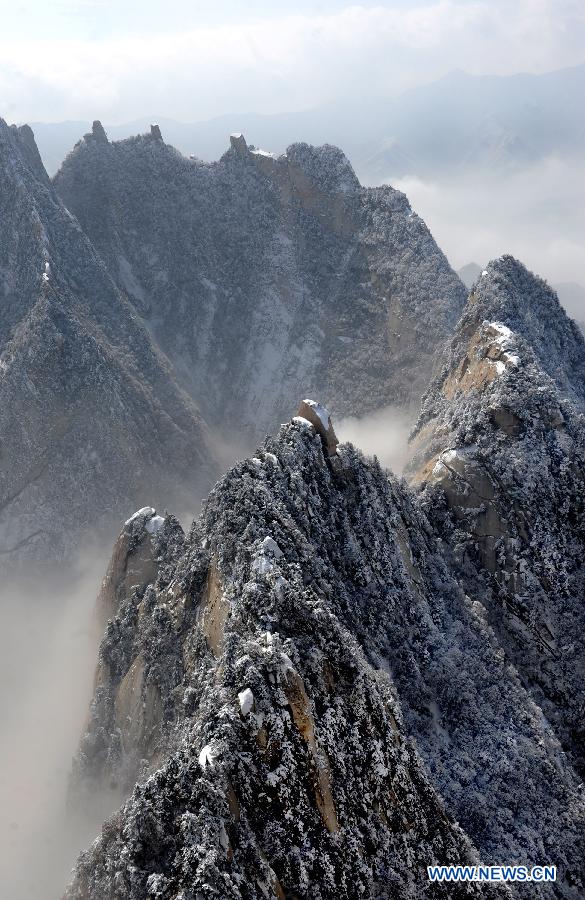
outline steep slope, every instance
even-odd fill
[[[335,147],[294,144],[280,158],[247,145],[242,135],[232,135],[230,148],[218,162],[210,164],[185,158],[163,141],[156,125],[150,134],[111,143],[98,122],[93,129],[75,148],[55,178],[55,186],[101,254],[109,270],[181,374],[185,388],[197,399],[207,420],[226,428],[245,428],[258,439],[290,410],[300,394],[313,389],[328,399],[335,413],[354,414],[393,403],[418,404],[431,370],[434,350],[447,338],[464,305],[465,291],[422,221],[412,211],[404,195],[390,188],[362,189],[347,159]]]
[[[0,428],[2,435],[0,475],[0,564],[8,569],[30,559],[55,563],[69,554],[90,531],[100,536],[129,506],[143,501],[143,493],[159,501],[180,497],[180,485],[206,489],[216,469],[207,430],[193,401],[180,389],[171,374],[169,363],[152,343],[131,306],[115,286],[81,228],[59,200],[43,168],[30,129],[9,127],[0,119]]]
[[[424,867],[434,859],[456,863],[473,858],[472,840],[485,863],[557,861],[562,879],[553,887],[531,886],[531,897],[579,897],[583,887],[583,830],[585,807],[578,782],[554,734],[499,647],[481,602],[467,598],[449,574],[429,525],[407,488],[349,445],[337,447],[323,410],[318,424],[298,416],[217,484],[187,537],[171,517],[156,517],[153,509],[142,510],[126,524],[116,548],[99,607],[109,619],[100,655],[94,702],[75,766],[78,790],[118,781],[124,791],[140,776],[133,793],[78,864],[67,898],[178,897],[381,898],[493,896],[489,885],[429,885]],[[157,575],[141,561],[157,558]],[[452,823],[456,817],[468,836]]]
[[[585,770],[584,731],[585,611],[582,600],[584,584],[585,442],[585,346],[581,333],[561,308],[553,291],[509,256],[491,263],[476,283],[446,358],[443,371],[426,397],[414,441],[418,453],[413,469],[429,517],[452,551],[469,595],[481,598],[505,650],[555,730],[581,775]]]

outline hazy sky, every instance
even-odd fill
[[[154,113],[190,121],[232,111],[272,112],[306,108],[367,94],[386,95],[459,67],[474,73],[541,72],[584,62],[585,4],[580,0],[405,0],[352,5],[338,0],[279,2],[264,0],[217,0],[210,2],[187,0],[0,0],[0,115],[11,121],[101,118],[112,123]]]

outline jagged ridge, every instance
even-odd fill
[[[451,547],[467,591],[484,602],[504,648],[550,721],[581,775],[585,771],[582,680],[585,663],[583,592],[583,531],[585,508],[585,420],[583,414],[585,343],[575,324],[566,316],[552,291],[512,258],[506,257],[491,264],[476,284],[445,360],[444,370],[425,398],[414,440],[418,451],[413,469],[415,481],[422,482],[421,497],[435,527]]]
[[[318,391],[338,414],[355,414],[393,402],[417,404],[431,371],[433,351],[447,337],[463,306],[466,292],[420,218],[413,213],[404,195],[390,188],[362,189],[349,163],[338,148],[294,144],[280,158],[248,146],[242,135],[232,135],[230,147],[219,162],[208,164],[185,158],[152,133],[108,144],[101,133],[87,136],[69,156],[55,179],[56,188],[100,252],[114,278],[150,326],[209,421],[229,429],[244,428],[258,440],[284,416],[304,391]]]
[[[3,467],[0,472],[0,564],[8,569],[30,559],[52,564],[70,555],[81,539],[106,533],[128,503],[141,503],[144,492],[153,490],[157,499],[179,498],[178,485],[207,486],[217,469],[207,430],[193,400],[180,389],[170,373],[170,366],[137,319],[133,308],[117,289],[87,238],[57,196],[39,160],[30,129],[11,129],[0,119],[0,195],[3,211],[0,227],[0,293],[3,302],[0,323],[0,395]]]
[[[423,868],[430,860],[471,858],[470,835],[484,859],[557,860],[564,873],[557,897],[580,895],[583,807],[577,780],[554,735],[501,652],[480,602],[467,600],[446,567],[428,523],[408,490],[347,445],[329,460],[313,425],[299,417],[263,445],[256,457],[239,464],[216,487],[184,543],[172,519],[157,534],[160,569],[156,583],[121,595],[100,654],[100,690],[78,762],[80,780],[134,777],[138,761],[146,759],[154,771],[105,830],[102,839],[81,861],[70,897],[103,897],[116,885],[117,896],[174,897],[183,888],[196,896],[377,897],[474,896],[478,885],[430,889]],[[138,665],[143,673],[135,703],[160,715],[122,725],[125,707],[119,708]],[[413,736],[430,772],[431,788],[404,736]],[[441,812],[439,795],[468,832],[465,838]]]

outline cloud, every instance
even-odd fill
[[[97,115],[114,123],[154,112],[191,121],[229,111],[289,111],[367,95],[380,97],[458,67],[474,72],[544,71],[582,61],[585,11],[571,0],[521,0],[513,5],[496,0],[440,0],[423,4],[348,6],[326,14],[281,13],[243,23],[227,22],[198,28],[174,26],[171,4],[167,20],[160,10],[160,29],[152,15],[152,2],[145,4],[145,16],[135,16],[133,31],[123,26],[94,38],[53,38],[42,35],[0,39],[0,93],[6,114],[17,120],[87,118]],[[78,17],[91,13],[91,4],[77,11]]]
[[[40,900],[61,895],[78,852],[86,847],[98,834],[104,817],[113,810],[104,804],[112,799],[99,797],[77,812],[67,807],[66,796],[72,755],[75,751],[91,695],[96,656],[96,637],[91,626],[96,594],[105,566],[104,552],[92,548],[92,561],[69,569],[67,579],[52,585],[48,578],[24,581],[8,586],[3,582],[0,594],[0,721],[0,882],[3,896],[15,900]]]
[[[408,443],[408,437],[416,417],[407,413],[404,409],[389,406],[362,417],[347,417],[333,424],[339,441],[352,443],[368,456],[376,455],[383,466],[390,469],[397,475],[401,475],[412,455]]]
[[[413,207],[425,220],[437,242],[456,269],[471,261],[484,265],[491,259],[510,252],[537,274],[553,283],[572,280],[585,285],[585,255],[583,251],[583,236],[585,229],[585,162],[551,157],[507,174],[481,169],[459,172],[456,177],[432,180],[424,180],[415,176],[389,179],[393,186],[406,193]]]

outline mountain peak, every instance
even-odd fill
[[[348,159],[339,147],[328,144],[316,146],[301,142],[290,145],[286,151],[286,157],[289,164],[297,167],[319,185],[321,189],[329,192],[352,193],[360,190],[360,183]]]
[[[230,135],[230,145],[233,150],[237,153],[242,155],[248,152],[248,146],[245,138],[242,133],[237,132]]]
[[[6,170],[24,167],[38,179],[46,183],[48,178],[38,150],[32,129],[27,125],[8,125],[5,120],[0,118],[0,167]]]
[[[519,261],[510,255],[504,255],[488,263],[475,282],[452,345],[451,360],[461,356],[462,341],[467,342],[471,334],[484,322],[500,323],[517,335],[519,340],[526,342],[535,356],[541,369],[553,378],[562,394],[571,397],[580,404],[585,403],[585,342],[578,327],[563,309],[555,292],[545,281],[531,272]]]
[[[426,520],[407,488],[349,444],[338,447],[339,467],[324,464],[323,429],[331,427],[328,412],[316,401],[303,401],[301,412],[217,482],[187,536],[169,516],[150,537],[141,522],[155,510],[141,510],[133,521],[140,543],[130,542],[124,529],[114,551],[101,604],[111,615],[100,650],[95,693],[76,761],[74,786],[82,791],[114,782],[132,794],[76,867],[67,900],[161,896],[316,898],[406,897],[428,900],[437,894],[426,880],[426,865],[455,859],[497,858],[512,848],[529,860],[539,852],[577,870],[583,814],[578,799],[579,784],[561,758],[547,718],[535,713],[533,703],[496,644],[479,603],[472,604],[453,582]],[[468,778],[477,745],[484,749],[478,776]],[[576,810],[568,828],[558,818],[567,807]],[[489,885],[482,886],[481,897],[496,897]],[[511,791],[511,771],[523,780]],[[549,776],[555,763],[560,777]]]
[[[457,270],[457,273],[467,288],[470,289],[481,274],[482,270],[481,266],[474,262],[470,262]]]
[[[103,126],[100,120],[94,120],[92,126],[92,131],[90,136],[97,142],[102,143],[108,143],[107,135]]]

